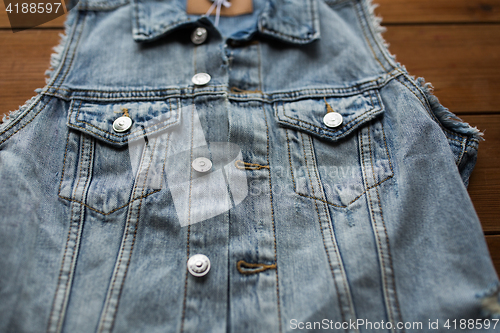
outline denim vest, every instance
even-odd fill
[[[253,0],[252,14],[221,18],[217,27],[213,17],[187,15],[184,0],[83,0],[68,14],[66,35],[53,58],[48,84],[0,127],[0,332],[279,332],[332,329],[348,332],[411,332],[438,327],[438,331],[454,331],[452,321],[478,319],[486,332],[486,320],[499,316],[498,282],[477,217],[465,187],[475,162],[480,133],[442,107],[422,79],[415,79],[387,52],[371,4],[364,0]]]

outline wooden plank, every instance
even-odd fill
[[[500,0],[373,0],[381,6],[375,12],[384,18],[384,23],[432,23],[481,22],[500,22]]]
[[[50,56],[53,51],[52,48],[59,43],[61,30],[47,30],[32,29],[17,33],[5,30],[0,32],[0,60],[0,73],[2,73],[0,80],[0,121],[4,114],[17,109],[27,100],[35,95],[34,89],[45,86],[45,76],[44,74],[50,63]]]
[[[496,269],[498,275],[500,276],[500,235],[488,235],[487,234],[486,239],[492,259]]]
[[[500,114],[494,115],[485,115],[463,116],[461,118],[484,132],[484,141],[480,143],[479,147],[477,164],[471,176],[468,190],[482,224],[484,232],[489,232],[500,233],[500,220],[499,216],[500,200]]]
[[[9,19],[6,10],[4,1],[0,1],[0,28],[9,28],[11,27]],[[63,15],[53,20],[38,26],[36,27],[39,28],[63,28],[66,15]],[[54,0],[54,2],[59,2],[56,0]],[[25,2],[29,2],[31,1],[27,1]]]
[[[500,25],[481,24],[483,25],[436,25],[414,26],[390,26],[384,36],[390,44],[390,51],[397,56],[397,60],[406,66],[408,70],[412,75],[425,77],[427,81],[432,83],[435,88],[435,93],[443,104],[455,113],[486,112],[493,112],[500,111],[500,39]]]

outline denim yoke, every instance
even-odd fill
[[[185,0],[83,0],[68,15],[66,38],[47,86],[22,109],[0,128],[0,253],[0,331],[8,332],[286,332],[311,322],[349,323],[358,320],[394,323],[394,328],[376,331],[398,332],[413,331],[395,323],[422,322],[425,331],[429,321],[440,320],[440,331],[446,319],[489,319],[498,303],[498,283],[479,223],[465,187],[475,162],[479,136],[476,130],[459,121],[436,101],[422,81],[414,79],[390,56],[379,35],[369,2],[357,0],[253,0],[254,12],[240,17],[221,17],[218,28],[206,17],[185,14]],[[205,254],[212,265],[208,274],[200,278],[188,273],[186,263],[193,254]],[[209,38],[198,46],[189,37],[197,26],[207,28]],[[121,133],[112,127],[119,116],[132,119],[131,127]],[[327,127],[322,117],[331,112],[342,115],[342,123]],[[343,325],[343,332],[372,331],[368,326]],[[198,73],[210,74],[209,82],[194,84],[191,78]],[[211,170],[202,173],[193,166],[203,157]]]

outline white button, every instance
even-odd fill
[[[188,270],[193,276],[197,277],[201,277],[205,275],[209,272],[211,266],[210,265],[210,261],[208,257],[202,254],[196,254],[189,258],[187,265]]]
[[[199,74],[195,74],[192,78],[192,82],[196,85],[205,85],[210,82],[211,78],[211,77],[209,74],[205,73],[197,73]]]
[[[333,128],[337,127],[341,125],[343,121],[343,118],[341,114],[337,112],[330,112],[326,114],[323,119],[324,124],[328,127]]]
[[[208,34],[207,30],[203,27],[198,27],[192,32],[191,36],[191,40],[195,45],[199,45],[206,41]]]
[[[198,157],[200,158],[196,158],[192,163],[192,165],[193,169],[199,172],[205,172],[209,171],[212,167],[212,163],[208,158],[202,157]]]
[[[118,118],[113,122],[113,128],[115,132],[124,132],[128,130],[129,130],[132,125],[132,119],[126,116],[123,116]]]

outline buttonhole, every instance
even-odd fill
[[[265,169],[269,169],[269,166],[264,166],[259,164],[253,163],[249,163],[243,162],[242,160],[238,160],[234,162],[237,169],[246,170],[244,169],[251,170],[259,170],[265,168]]]
[[[240,273],[246,275],[255,274],[271,269],[276,269],[276,264],[270,264],[272,265],[257,263],[249,263],[243,260],[241,260],[237,262],[237,268]]]

